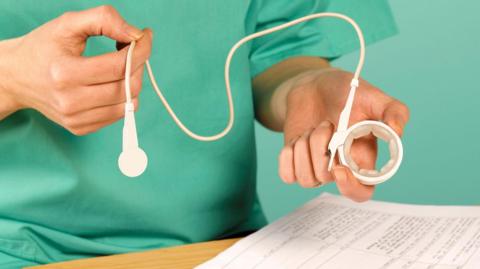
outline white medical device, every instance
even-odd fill
[[[192,138],[201,141],[213,141],[221,138],[228,134],[234,123],[234,106],[232,98],[230,82],[230,66],[233,55],[240,46],[251,40],[292,26],[310,20],[325,17],[332,17],[341,19],[351,24],[357,33],[360,44],[360,57],[351,84],[351,88],[344,108],[340,116],[337,128],[328,146],[330,157],[328,169],[332,168],[337,151],[340,163],[350,168],[352,172],[363,184],[370,185],[378,184],[387,180],[395,174],[399,167],[403,156],[403,148],[399,136],[386,124],[376,121],[362,121],[348,127],[352,107],[356,90],[359,85],[359,76],[364,63],[365,55],[365,41],[361,30],[354,20],[342,14],[336,13],[316,13],[247,36],[236,43],[230,50],[226,59],[224,72],[229,111],[229,118],[228,123],[224,130],[215,135],[209,136],[204,136],[196,134],[187,128],[178,118],[159,89],[148,60],[146,62],[147,71],[153,87],[167,111],[180,129]],[[124,175],[131,177],[137,177],[145,171],[148,161],[147,154],[139,147],[134,115],[134,107],[131,99],[130,80],[131,72],[132,52],[135,46],[134,40],[128,50],[126,62],[125,83],[125,92],[126,96],[125,113],[123,132],[123,150],[118,159],[119,168]],[[354,140],[371,133],[381,139],[385,140],[389,145],[391,159],[386,164],[380,171],[360,168],[351,157],[350,150]]]

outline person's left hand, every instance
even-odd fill
[[[287,112],[283,128],[285,145],[279,156],[279,174],[283,181],[290,184],[296,182],[303,187],[315,187],[330,182],[335,181],[340,192],[345,196],[355,201],[366,201],[372,196],[375,186],[367,186],[362,184],[356,179],[348,168],[341,165],[336,164],[330,173],[327,169],[329,156],[327,147],[336,127],[341,112],[344,106],[350,88],[350,84],[353,74],[336,69],[328,69],[323,72],[299,78],[294,84],[287,97]],[[409,111],[406,105],[384,93],[364,80],[360,80],[360,85],[356,93],[351,113],[349,126],[357,122],[365,120],[376,120],[384,122],[395,130],[400,136],[409,118]],[[377,152],[377,146],[375,137],[371,135],[354,141],[352,148],[352,157],[360,167],[371,169],[375,167]]]

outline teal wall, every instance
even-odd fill
[[[373,199],[413,203],[442,204],[480,204],[480,17],[480,1],[470,0],[451,1],[447,0],[396,0],[390,2],[400,30],[399,35],[368,47],[365,67],[363,77],[408,104],[411,110],[411,120],[406,130],[403,140],[405,150],[404,161],[397,175],[389,181],[378,186]],[[286,185],[282,183],[277,174],[277,156],[282,146],[282,135],[270,132],[257,124],[258,164],[258,192],[268,218],[273,220],[289,212],[324,191],[336,192],[336,187],[332,185],[316,189],[303,189],[297,186]],[[337,66],[351,71],[357,60],[357,54],[350,54],[333,63]]]

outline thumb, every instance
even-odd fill
[[[385,109],[383,113],[383,121],[388,125],[400,136],[402,135],[405,126],[409,119],[409,111],[408,107],[404,104],[397,100],[392,100],[394,101],[389,102]]]
[[[76,12],[68,12],[61,16],[59,20],[64,20],[61,25],[65,25],[65,30],[69,33],[71,33],[84,39],[88,38],[90,36],[99,36],[101,35],[106,36],[118,42],[128,43],[139,39],[143,36],[143,32],[139,29],[127,23],[121,16],[115,8],[109,5],[105,5],[90,9]]]
[[[362,202],[366,201],[372,197],[374,190],[374,186],[369,186],[361,184],[354,176],[350,170],[346,166],[338,165],[333,168],[333,175],[339,191],[342,195],[357,202]]]

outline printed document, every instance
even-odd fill
[[[285,268],[318,269],[480,269],[480,206],[421,206],[372,201],[364,203],[356,203],[342,197],[329,194],[323,194],[288,215],[243,239],[213,259],[197,267],[197,269],[223,268],[228,269],[270,268],[277,269]]]

